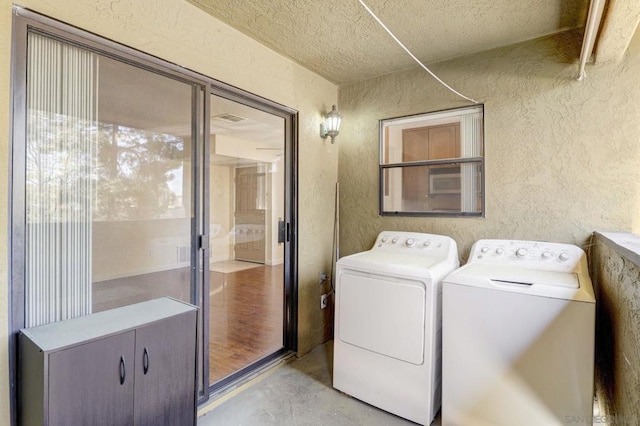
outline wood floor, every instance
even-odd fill
[[[209,344],[210,354],[209,373],[210,383],[214,383],[253,362],[273,353],[283,347],[283,308],[284,304],[283,265],[263,266],[231,273],[210,272],[210,340]]]
[[[98,312],[153,299],[159,297],[168,296],[185,301],[190,303],[190,268],[179,268],[166,271],[145,274],[97,282],[93,283],[92,312]]]
[[[210,298],[209,375],[211,384],[262,358],[275,352],[283,347],[284,286],[283,281],[283,265],[271,266],[262,265],[249,269],[226,273],[210,271]],[[117,279],[95,283],[93,287],[93,313],[163,296],[170,296],[186,301],[190,300],[190,272],[188,267],[173,270]]]

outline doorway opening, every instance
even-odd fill
[[[285,219],[285,161],[286,127],[284,118],[246,104],[213,94],[211,100],[209,183],[210,253],[209,266],[209,383],[215,388],[224,384],[255,364],[285,350],[285,241],[279,233],[279,225]]]

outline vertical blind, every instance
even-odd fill
[[[471,110],[469,113],[461,115],[461,157],[479,157],[483,156],[482,149],[483,125],[483,110],[479,107]],[[479,185],[480,184],[479,171],[480,163],[461,163],[461,212],[476,212],[478,209],[478,197],[481,196]]]
[[[92,166],[97,135],[97,57],[90,52],[37,33],[29,33],[28,37],[27,94],[26,191],[25,327],[35,326],[91,313],[92,251],[92,204],[94,195],[92,173]]]

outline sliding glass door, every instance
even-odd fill
[[[12,141],[12,327],[14,331],[102,311],[167,295],[200,306],[198,334],[204,342],[204,297],[202,205],[205,185],[199,161],[204,157],[204,111],[208,103],[209,83],[136,56],[136,52],[120,51],[120,47],[73,29],[61,29],[58,23],[21,10],[33,18],[16,19],[16,59],[14,63],[14,129]],[[202,372],[207,363],[205,346],[199,344],[200,397],[208,397],[208,385]]]
[[[25,300],[26,326],[34,326],[167,295],[190,302],[192,294],[190,269],[193,179],[192,174],[192,85],[118,61],[37,33],[29,33],[28,38],[28,62],[25,206],[26,212]]]
[[[284,269],[285,265],[285,241],[278,237],[278,225],[285,219],[285,119],[265,111],[213,94],[211,101],[209,180],[210,186],[209,217],[210,225],[209,357],[209,382],[216,387],[256,363],[284,349],[285,293]]]
[[[295,111],[20,8],[16,10],[13,73],[13,101],[11,235],[12,390],[16,385],[16,338],[18,330],[166,296],[189,302],[199,306],[199,336],[198,371],[200,400],[208,399],[210,390],[246,377],[246,373],[296,348],[296,261]]]

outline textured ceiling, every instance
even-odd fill
[[[342,84],[362,80],[416,66],[411,59],[372,18],[357,0],[344,0],[331,2],[315,0],[187,0],[191,3],[245,34],[337,84]],[[531,39],[559,31],[584,26],[589,4],[587,0],[363,0],[389,28],[419,59],[427,64]]]

